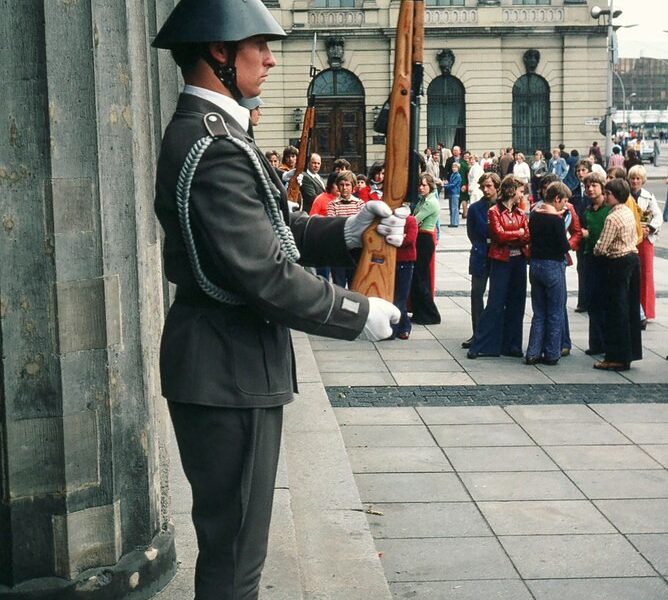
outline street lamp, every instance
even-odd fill
[[[612,78],[614,71],[615,56],[614,45],[614,38],[613,19],[618,17],[622,14],[622,10],[613,10],[613,0],[609,0],[609,8],[603,9],[597,6],[592,7],[590,13],[593,19],[597,19],[604,15],[608,15],[607,26],[607,40],[608,62],[607,85],[605,123],[605,151],[606,161],[610,159],[612,148],[612,121],[611,117],[612,109]]]

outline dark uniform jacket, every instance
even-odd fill
[[[214,284],[243,298],[243,307],[215,302],[202,292],[195,280],[182,237],[176,205],[176,183],[186,155],[197,140],[208,135],[203,116],[211,111],[222,116],[233,136],[246,141],[251,146],[281,197],[281,209],[293,232],[303,265],[351,265],[351,258],[342,236],[345,219],[311,217],[288,212],[285,190],[250,135],[216,105],[192,95],[181,94],[175,114],[165,132],[157,168],[155,209],[164,230],[164,265],[167,278],[177,286],[176,299],[167,316],[162,339],[160,362],[163,394],[169,401],[242,408],[278,406],[289,402],[296,387],[289,328],[340,339],[355,339],[363,329],[368,313],[368,302],[364,296],[336,287],[286,259],[265,212],[260,183],[247,155],[223,137],[213,142],[205,152],[193,177],[190,200],[191,227],[204,273]]]

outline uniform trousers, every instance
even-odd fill
[[[522,342],[523,334],[522,327],[526,301],[526,283],[527,277],[526,260],[524,255],[512,256],[507,262],[494,259],[490,260],[489,294],[486,307],[482,313],[474,335],[474,339],[469,352],[493,355],[522,353]]]
[[[606,290],[608,302],[606,314],[605,335],[605,360],[616,362],[630,362],[642,358],[639,300],[640,274],[640,262],[637,254],[631,253],[619,258],[606,258]]]
[[[228,408],[168,402],[184,471],[191,487],[193,500],[192,517],[197,537],[199,551],[195,573],[195,600],[254,600],[258,599],[260,578],[266,555],[282,426],[283,407],[246,409]]]

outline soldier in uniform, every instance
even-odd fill
[[[157,171],[155,209],[165,233],[164,265],[167,278],[177,286],[175,300],[167,316],[162,339],[160,363],[163,395],[167,399],[184,470],[193,491],[192,516],[199,544],[194,586],[197,600],[256,600],[266,551],[282,423],[282,406],[291,401],[296,387],[294,357],[288,328],[329,337],[352,340],[364,332],[373,340],[389,337],[400,314],[391,303],[340,288],[310,273],[299,265],[351,265],[351,250],[361,245],[362,231],[380,217],[379,231],[393,246],[402,244],[404,221],[381,202],[368,203],[362,212],[350,218],[320,218],[288,212],[286,191],[248,132],[248,111],[239,105],[239,99],[258,96],[270,70],[276,63],[266,43],[286,35],[260,0],[181,0],[156,37],[153,46],[171,50],[186,83],[174,115],[164,134]]]

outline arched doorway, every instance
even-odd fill
[[[550,147],[550,90],[549,85],[543,77],[534,73],[527,73],[516,80],[512,92],[512,130],[513,148],[528,156],[533,154],[536,150],[541,150],[545,156],[549,157]]]
[[[466,115],[465,90],[462,81],[450,74],[444,74],[433,79],[427,89],[428,100],[427,109],[427,141],[430,148],[435,148],[437,143],[442,143],[446,147],[451,148],[455,145],[460,146],[463,150],[466,146]]]
[[[309,93],[314,95],[316,120],[311,147],[312,151],[322,155],[322,164],[321,170],[324,174],[331,171],[333,161],[337,158],[344,158],[351,163],[351,168],[355,173],[366,172],[365,100],[364,89],[358,77],[350,71],[340,68],[330,68],[319,73],[313,80]]]

